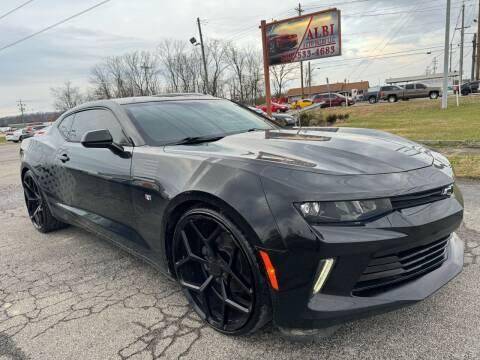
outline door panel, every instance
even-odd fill
[[[131,167],[133,148],[124,145],[128,144],[123,130],[113,114],[107,109],[92,109],[76,113],[70,132],[68,141],[64,144],[61,152],[57,154],[58,159],[69,178],[73,179],[72,194],[68,210],[72,211],[76,216],[111,233],[145,247],[143,240],[135,230],[136,226],[131,197]],[[125,153],[120,154],[106,148],[86,148],[79,142],[87,131],[105,129],[109,130],[115,143],[124,146]]]
[[[416,84],[416,96],[417,98],[421,98],[428,97],[428,89],[425,85],[421,84]]]
[[[416,92],[414,84],[408,84],[405,86],[405,90],[404,92],[405,96],[403,97],[408,98],[414,98],[415,96],[415,92]]]

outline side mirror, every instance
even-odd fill
[[[109,148],[113,146],[113,139],[110,132],[106,129],[101,129],[103,130],[98,130],[90,131],[84,134],[81,140],[81,144],[85,147],[90,148]]]

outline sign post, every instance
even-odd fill
[[[271,99],[270,77],[269,68],[269,56],[267,44],[266,25],[266,21],[262,19],[261,23],[262,41],[263,52],[264,74],[265,83],[266,105],[267,114],[270,118],[272,116]]]
[[[265,20],[261,21],[262,40],[265,84],[267,114],[271,117],[271,95],[269,67],[275,65],[305,61],[341,55],[341,20],[340,11],[334,8],[327,10],[313,13],[273,22],[267,24]]]

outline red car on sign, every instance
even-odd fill
[[[269,41],[270,50],[273,52],[277,52],[281,51],[290,50],[296,47],[298,43],[298,38],[296,34],[281,34],[279,35],[274,35],[270,36]]]
[[[289,110],[289,107],[287,106],[275,103],[272,103],[272,112],[278,113],[283,112],[285,112]],[[257,106],[257,108],[263,110],[261,111],[267,112],[267,108],[266,104],[262,105]]]

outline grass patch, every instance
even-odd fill
[[[455,176],[459,177],[476,179],[480,179],[480,155],[450,155],[452,156],[447,156],[450,161],[451,162],[455,172]]]
[[[4,134],[0,134],[0,144],[2,144],[6,143],[5,135]]]
[[[450,140],[480,142],[480,96],[469,96],[460,98],[460,107],[456,107],[456,101],[454,97],[449,97],[449,107],[446,111],[441,109],[441,100],[429,100],[401,101],[393,104],[381,103],[373,105],[357,106],[349,108],[318,109],[311,111],[322,112],[325,117],[330,113],[349,114],[348,119],[334,125],[342,126],[377,129],[387,131],[415,141],[426,140]],[[446,147],[440,146],[439,151],[445,153],[451,162],[458,177],[480,179],[480,154],[468,152],[455,153],[455,147]]]
[[[394,104],[382,103],[371,105],[359,106],[346,109],[328,109],[320,111],[343,113],[349,114],[349,119],[337,126],[359,127],[384,130],[414,140],[465,140],[480,141],[480,96],[470,96],[461,98],[461,106],[457,108],[454,98],[449,99],[449,107],[446,111],[441,109],[441,100],[403,101]]]

